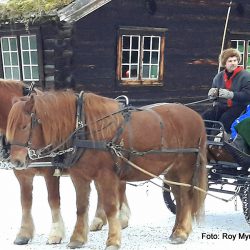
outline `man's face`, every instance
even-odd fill
[[[225,68],[226,68],[228,72],[230,72],[234,71],[237,67],[239,62],[238,61],[237,57],[235,56],[231,57],[229,57],[226,62]]]

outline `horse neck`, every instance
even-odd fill
[[[18,97],[22,96],[22,92],[21,87],[19,88],[10,88],[9,86],[3,85],[5,86],[0,85],[0,132],[5,134],[7,125],[7,121],[8,115],[12,106],[12,101],[13,97]]]
[[[91,138],[95,140],[106,139],[114,134],[118,127],[122,119],[123,119],[121,114],[115,114],[119,109],[119,105],[117,101],[90,93],[89,93],[85,99],[85,104],[86,122],[88,127],[90,131]]]
[[[73,133],[76,127],[76,116],[75,118],[76,110],[76,95],[72,92],[50,92],[43,95],[35,95],[35,104],[34,109],[38,118],[41,120],[42,128],[43,135],[45,144],[47,145],[49,144],[56,145],[60,144],[67,139],[70,134]],[[56,124],[56,126],[51,126],[51,124]]]

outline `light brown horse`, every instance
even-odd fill
[[[20,245],[27,244],[34,235],[34,225],[32,215],[31,216],[32,198],[33,182],[34,176],[39,175],[44,176],[48,193],[48,201],[51,209],[52,221],[51,230],[48,239],[48,244],[56,244],[60,243],[65,233],[64,223],[61,215],[60,206],[59,178],[53,176],[54,170],[46,167],[40,167],[38,168],[30,168],[23,170],[14,170],[14,173],[18,180],[20,187],[21,195],[22,215],[21,226],[14,243]],[[28,86],[21,82],[22,81],[7,80],[0,79],[0,134],[6,134],[7,118],[12,105],[13,98],[20,97],[24,95],[27,90]],[[102,199],[101,195],[98,195],[98,200],[96,213],[89,230],[93,231],[100,230],[106,223],[106,216],[102,204]],[[121,183],[121,193],[122,205],[120,213],[120,220],[123,228],[127,227],[130,213],[125,192],[125,183]],[[41,95],[43,93],[36,89],[37,94]],[[99,194],[98,187],[97,190]]]
[[[109,228],[108,237],[106,244],[108,250],[120,249],[121,241],[121,226],[118,219],[118,215],[120,203],[119,196],[119,180],[138,181],[150,179],[148,175],[137,170],[120,158],[121,155],[145,170],[155,175],[163,174],[166,179],[192,185],[188,187],[176,185],[170,185],[175,197],[177,210],[175,224],[170,238],[173,243],[182,243],[186,241],[192,229],[192,219],[198,217],[202,210],[205,197],[204,193],[196,190],[193,185],[206,190],[207,186],[206,159],[206,133],[203,120],[198,113],[180,104],[164,104],[154,105],[137,110],[121,110],[117,101],[90,93],[84,94],[83,111],[86,123],[84,127],[88,141],[81,141],[83,145],[87,142],[88,146],[76,164],[68,170],[76,190],[77,218],[75,227],[68,246],[72,248],[80,247],[87,242],[88,226],[88,201],[91,179],[96,181],[103,198],[103,205],[107,216]],[[11,152],[11,161],[18,166],[24,166],[27,162],[28,146],[35,150],[48,145],[55,147],[64,142],[75,131],[76,97],[73,92],[50,92],[42,96],[32,96],[30,100],[17,102],[13,106],[8,119],[7,132],[7,138],[12,145]]]
[[[48,244],[56,244],[60,243],[65,234],[65,230],[63,220],[61,215],[60,206],[59,181],[59,178],[53,177],[53,173],[52,169],[46,168],[30,168],[23,170],[14,170],[14,173],[19,183],[20,187],[21,196],[22,216],[21,225],[18,233],[14,242],[16,244],[20,245],[27,244],[33,236],[35,228],[31,212],[32,204],[32,200],[33,180],[35,175],[40,175],[44,176],[48,192],[48,201],[50,206],[52,218],[52,224],[50,233],[48,239]],[[19,81],[11,80],[6,80],[0,79],[0,131],[2,135],[6,134],[7,120],[8,115],[12,105],[12,99],[16,97],[20,97],[24,95],[27,90],[28,86],[23,83]],[[38,94],[42,94],[42,91],[36,90]]]

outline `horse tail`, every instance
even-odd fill
[[[197,166],[195,171],[197,171],[198,172],[194,173],[193,186],[199,187],[201,189],[205,191],[207,191],[208,186],[207,169],[206,167],[207,163],[207,153],[206,138],[206,134],[205,132],[201,139],[200,148],[198,155],[198,168]],[[192,212],[192,217],[198,220],[204,215],[204,203],[206,195],[206,192],[201,191],[194,188],[190,190],[193,197],[192,207],[191,214]]]

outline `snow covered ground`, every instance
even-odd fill
[[[250,227],[246,222],[242,212],[241,203],[238,199],[236,212],[235,205],[234,201],[227,203],[223,202],[207,196],[204,220],[199,225],[195,224],[191,235],[186,243],[182,245],[171,245],[168,241],[174,222],[175,217],[165,206],[162,196],[162,191],[157,187],[150,183],[143,186],[136,187],[128,185],[127,190],[127,194],[132,214],[129,227],[122,232],[122,250],[145,250],[149,249],[166,250],[177,250],[212,249],[213,247],[230,250],[235,248],[243,250],[250,249],[250,239],[244,240],[239,238],[239,234],[245,233],[250,238]],[[35,237],[29,245],[23,246],[14,246],[13,241],[20,225],[21,213],[19,186],[16,179],[11,171],[4,170],[0,170],[0,195],[1,199],[0,208],[0,249],[17,250],[40,249],[44,250],[61,249],[66,249],[71,234],[75,223],[75,193],[69,177],[61,177],[61,198],[62,214],[64,219],[66,230],[66,236],[61,245],[46,245],[47,236],[50,230],[51,221],[50,210],[47,201],[47,193],[44,181],[42,177],[36,177],[35,179],[33,195],[34,199],[33,206],[33,216],[36,228]],[[104,249],[107,235],[107,225],[101,232],[91,232],[89,235],[89,240],[84,250],[94,250]],[[92,191],[90,209],[90,219],[92,219],[95,211],[96,203],[96,193],[93,186]],[[236,235],[234,240],[223,238],[226,235]],[[218,239],[211,239],[211,237],[218,237]]]

